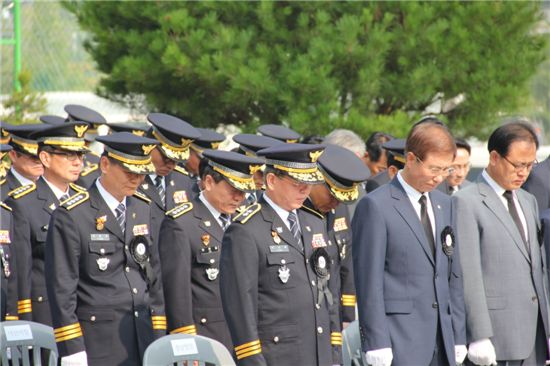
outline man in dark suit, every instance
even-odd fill
[[[190,150],[190,143],[201,135],[195,128],[183,120],[167,114],[159,113],[150,113],[147,118],[152,125],[146,136],[157,140],[159,144],[151,153],[151,157],[155,170],[146,176],[139,188],[139,192],[151,199],[153,203],[151,209],[151,228],[153,240],[157,241],[161,224],[167,211],[182,203],[190,200],[194,196],[191,192],[194,182],[185,169],[175,164],[185,162],[189,158]]]
[[[162,225],[159,244],[168,328],[169,333],[180,333],[197,334],[218,340],[231,350],[233,346],[223,313],[220,295],[219,280],[219,260],[223,234],[231,222],[231,217],[243,201],[245,192],[252,192],[256,189],[252,175],[263,164],[261,160],[226,151],[204,150],[199,172],[204,188],[199,196],[168,211]]]
[[[46,283],[44,253],[51,214],[60,204],[70,196],[85,189],[72,183],[78,179],[82,166],[83,155],[87,151],[83,137],[88,125],[81,122],[73,122],[64,124],[49,126],[34,133],[29,137],[38,141],[38,155],[44,167],[44,174],[34,183],[17,188],[10,192],[6,204],[12,208],[15,226],[13,240],[18,247],[17,252],[17,266],[20,273],[18,280],[19,294],[19,310],[20,318],[37,322],[48,325],[52,325],[48,296],[46,292]]]
[[[391,182],[368,194],[359,204],[352,223],[354,271],[357,294],[361,339],[368,363],[376,366],[423,365],[451,365],[462,362],[466,354],[462,282],[459,256],[454,243],[451,225],[451,203],[449,197],[434,189],[448,175],[456,150],[453,137],[444,125],[436,120],[425,120],[413,126],[406,140],[406,165]]]
[[[223,308],[234,346],[235,355],[238,365],[332,365],[341,363],[342,336],[339,329],[338,308],[332,298],[329,287],[330,261],[325,223],[317,216],[300,208],[311,191],[311,184],[322,183],[323,179],[317,168],[316,162],[323,149],[322,145],[282,144],[259,151],[257,155],[266,157],[265,183],[267,188],[259,202],[250,206],[236,217],[223,237],[220,267],[220,286]]]
[[[57,345],[61,357],[61,365],[140,365],[144,351],[153,340],[166,332],[161,279],[156,276],[158,263],[158,249],[151,236],[150,221],[150,200],[136,191],[144,176],[154,170],[150,156],[151,150],[155,148],[157,141],[123,132],[96,138],[106,146],[100,161],[101,176],[87,192],[80,192],[64,202],[52,215],[46,248],[46,264],[47,286]]]
[[[10,139],[9,144],[13,149],[8,154],[11,162],[11,166],[5,178],[0,183],[1,199],[5,200],[9,192],[19,187],[33,183],[43,174],[44,170],[43,166],[38,156],[38,143],[28,136],[48,126],[40,124],[24,125],[10,126],[4,125],[2,129],[10,133]]]
[[[540,229],[537,205],[534,197],[520,188],[525,181],[535,161],[538,144],[536,135],[532,127],[522,122],[513,121],[498,128],[489,136],[488,147],[490,155],[489,163],[475,183],[453,195],[454,215],[464,277],[464,291],[469,349],[468,358],[477,365],[544,365],[548,352],[547,342],[549,331],[547,292],[544,275],[544,252],[539,241]]]
[[[522,188],[535,196],[538,206],[540,212],[549,208],[550,208],[550,156],[543,161],[535,165],[527,180],[524,184]]]
[[[371,192],[380,186],[390,182],[394,178],[398,171],[404,168],[405,160],[405,139],[393,139],[386,142],[382,145],[387,154],[387,169],[366,180],[365,188],[367,192]]]
[[[359,196],[358,187],[369,175],[368,169],[361,160],[354,153],[347,149],[336,145],[327,145],[322,155],[317,162],[326,183],[313,186],[309,197],[303,205],[308,208],[315,214],[326,221],[329,239],[328,250],[331,257],[331,291],[336,303],[339,303],[340,322],[344,328],[355,319],[356,296],[353,276],[351,223],[348,210],[346,205],[355,202]]]
[[[437,188],[441,191],[449,195],[452,195],[468,185],[472,183],[466,179],[469,172],[471,165],[470,161],[471,147],[465,139],[459,138],[455,138],[455,142],[457,147],[457,153],[452,166],[452,171],[450,174]]]

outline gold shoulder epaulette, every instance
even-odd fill
[[[87,166],[82,170],[82,171],[80,175],[83,177],[84,177],[95,171],[99,168],[99,165],[97,164],[91,164]]]
[[[325,218],[321,213],[309,207],[303,205],[301,208],[302,209],[310,213],[311,213],[320,218],[323,219]]]
[[[244,224],[253,216],[258,212],[259,212],[261,208],[261,204],[257,203],[256,203],[247,207],[239,214],[233,219],[233,221],[238,222],[242,224]]]
[[[12,197],[15,199],[17,199],[24,196],[28,194],[36,189],[36,184],[34,183],[30,183],[30,184],[19,187],[13,190],[8,193],[8,196]]]
[[[134,194],[135,197],[139,198],[144,201],[148,203],[152,202],[151,201],[147,196],[137,191]]]
[[[69,186],[74,190],[78,192],[83,192],[87,191],[86,188],[85,188],[74,183],[69,183]]]
[[[4,179],[0,180],[0,186],[4,184],[5,183],[7,179]]]
[[[189,176],[189,172],[183,167],[179,166],[177,166],[173,169],[176,171],[182,174]]]
[[[190,202],[185,202],[166,212],[166,216],[169,216],[175,219],[192,210],[194,205]]]
[[[10,211],[12,211],[12,208],[11,207],[7,205],[3,202],[0,201],[0,206],[5,208],[6,209]]]
[[[89,193],[85,191],[83,191],[77,193],[66,200],[60,203],[60,206],[65,208],[68,210],[70,210],[75,207],[88,200],[89,198]]]

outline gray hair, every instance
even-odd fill
[[[350,130],[344,129],[335,129],[325,137],[323,143],[338,145],[351,151],[360,157],[364,157],[366,150],[366,145],[364,141],[354,132]]]

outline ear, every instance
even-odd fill
[[[270,172],[270,173],[267,174],[265,178],[265,182],[267,187],[267,189],[273,190],[275,188],[276,184],[276,178],[277,178],[275,174]]]
[[[17,154],[15,150],[12,150],[8,152],[8,156],[9,158],[12,162],[17,159]]]
[[[201,178],[201,182],[203,186],[201,190],[208,191],[208,192],[212,190],[215,183],[214,180],[211,175],[207,174],[206,174],[202,180]]]
[[[489,159],[489,165],[494,166],[497,164],[501,157],[495,150],[493,150],[490,152]]]
[[[106,156],[102,156],[100,159],[99,166],[102,174],[106,174],[108,171],[110,167],[111,163],[107,157]]]
[[[40,160],[44,167],[49,168],[50,166],[51,159],[51,155],[44,151],[40,151],[38,156]]]
[[[398,170],[398,168],[396,166],[392,165],[390,165],[387,170],[388,171],[388,175],[391,179],[392,178],[397,174]]]
[[[407,152],[406,155],[406,163],[407,165],[411,164],[416,161],[416,157],[414,153],[410,152]]]

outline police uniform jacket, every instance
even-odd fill
[[[221,302],[218,275],[223,231],[217,220],[198,197],[190,203],[183,204],[168,212],[162,226],[159,244],[160,255],[162,266],[163,282],[168,329],[169,333],[179,333],[198,334],[221,341],[229,350],[233,349],[231,339],[224,316]]]
[[[220,268],[220,287],[224,312],[232,337],[236,359],[239,365],[329,365],[341,363],[341,329],[331,329],[331,325],[339,323],[337,306],[328,304],[326,296],[318,296],[319,277],[314,273],[311,259],[314,248],[326,246],[328,242],[324,221],[304,210],[297,210],[305,253],[278,214],[262,197],[258,203],[250,206],[238,216],[227,230],[223,238]]]
[[[527,191],[535,196],[538,206],[540,212],[549,208],[550,208],[550,158],[548,158],[536,165],[535,165],[527,180],[522,187]]]
[[[46,285],[44,262],[44,253],[47,234],[51,215],[60,203],[54,193],[42,177],[35,183],[20,187],[10,192],[6,204],[13,209],[14,229],[13,239],[17,253],[18,282],[19,294],[19,314],[21,319],[33,321],[48,325],[52,324]],[[71,183],[69,187],[69,196],[85,189]]]
[[[18,320],[18,300],[17,277],[16,272],[17,268],[15,264],[15,250],[13,250],[14,243],[12,241],[13,225],[13,221],[10,207],[0,201],[0,285],[1,289],[0,300],[0,320]]]
[[[46,274],[56,340],[61,357],[86,350],[89,365],[132,365],[141,364],[141,358],[145,349],[156,337],[165,333],[166,323],[162,301],[161,279],[149,280],[132,255],[132,250],[137,242],[145,243],[151,256],[159,252],[153,249],[154,243],[150,236],[150,211],[149,200],[141,195],[126,197],[126,218],[124,235],[115,217],[98,190],[97,185],[93,185],[89,191],[73,196],[53,213],[48,234],[46,256]]]
[[[164,177],[165,185],[165,199],[166,205],[162,202],[155,183],[151,179],[149,175],[146,176],[138,191],[146,196],[152,201],[151,208],[151,223],[152,237],[157,240],[162,222],[167,211],[182,203],[189,201],[192,197],[191,190],[193,183],[192,179],[188,177],[188,172],[183,168],[177,167],[170,173]]]
[[[91,152],[84,155],[83,167],[79,179],[77,180],[77,184],[87,189],[92,186],[96,179],[101,175],[101,171],[99,165],[100,157]]]
[[[0,191],[1,189],[0,200],[3,200],[2,201],[6,200],[9,193],[10,192],[15,189],[21,186],[22,185],[18,179],[15,176],[10,169],[4,179],[0,181]]]

